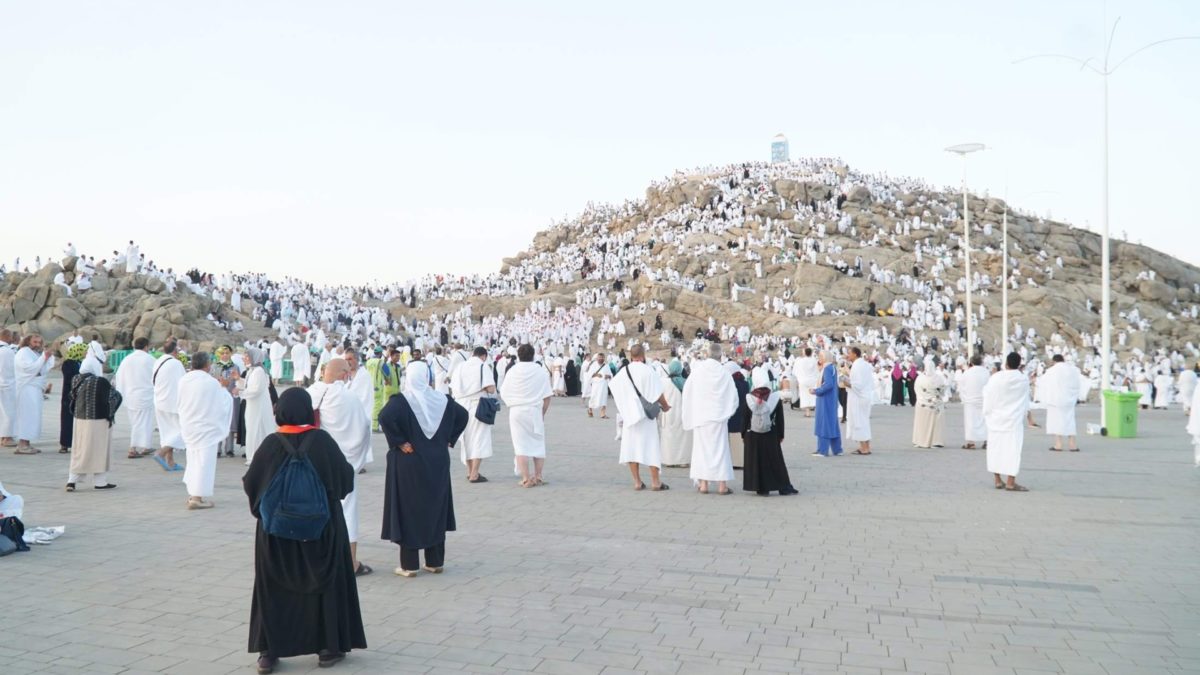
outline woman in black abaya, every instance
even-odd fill
[[[274,410],[279,432],[266,437],[255,452],[243,481],[252,514],[258,519],[255,543],[255,579],[252,600],[248,651],[259,652],[258,673],[271,673],[279,658],[318,653],[320,666],[328,667],[343,659],[350,649],[366,649],[366,644],[346,525],[340,501],[354,489],[354,471],[328,432],[315,428],[312,401],[305,389],[292,388],[282,394]],[[272,536],[264,532],[259,509],[261,499],[289,455],[285,443],[307,455],[326,491],[330,518],[318,540],[304,542]]]
[[[564,376],[567,397],[573,397],[581,395],[581,384],[579,376],[579,371],[576,365],[574,357],[572,357],[567,360]]]
[[[743,475],[743,489],[765,497],[772,491],[777,491],[782,495],[799,494],[791,484],[782,450],[785,427],[783,405],[778,393],[763,387],[754,390],[744,397],[747,405],[744,420],[745,465]],[[756,416],[763,421],[769,420],[756,431],[754,421]]]

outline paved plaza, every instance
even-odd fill
[[[333,672],[605,674],[648,673],[936,673],[960,675],[1200,673],[1200,483],[1180,411],[1142,413],[1141,437],[1126,442],[1083,435],[1080,454],[1052,453],[1040,428],[1027,433],[1021,481],[1032,490],[1024,495],[993,490],[982,451],[961,451],[961,408],[948,410],[947,449],[915,450],[910,443],[912,408],[875,407],[876,456],[814,459],[811,421],[789,411],[785,452],[798,497],[698,495],[681,468],[665,471],[668,493],[632,492],[627,470],[618,464],[613,422],[587,418],[578,399],[555,399],[548,417],[547,487],[520,489],[512,477],[511,448],[504,419],[496,427],[496,456],[482,467],[492,482],[471,486],[456,458],[454,488],[459,530],[448,537],[446,574],[405,579],[392,575],[398,548],[378,540],[383,500],[384,442],[375,436],[376,462],[360,480],[364,539],[358,553],[376,572],[358,580],[369,650],[354,653]],[[166,474],[151,459],[125,460],[128,424],[121,412],[114,445],[113,491],[64,493],[68,458],[57,453],[58,381],[47,404],[40,456],[0,455],[0,482],[26,499],[26,525],[66,525],[66,534],[51,545],[0,559],[0,673],[251,673],[254,656],[245,652],[253,567],[253,521],[241,488],[242,460],[220,459],[213,511],[187,511],[181,473]],[[284,660],[277,673],[316,671],[316,657]],[[1081,409],[1081,424],[1098,416],[1092,406]]]

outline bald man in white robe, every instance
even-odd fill
[[[658,422],[646,416],[642,401],[658,402],[665,413],[670,407],[664,395],[662,381],[652,368],[645,363],[645,351],[641,345],[634,345],[629,352],[631,362],[613,378],[610,390],[621,420],[621,431],[619,463],[628,465],[632,477],[634,489],[640,491],[646,487],[640,477],[640,466],[649,467],[652,492],[669,489],[660,479],[662,457]]]
[[[319,410],[320,427],[331,435],[355,471],[354,488],[341,502],[350,542],[353,566],[359,576],[369,573],[371,568],[359,564],[357,557],[357,543],[359,539],[359,518],[357,485],[357,477],[371,459],[371,430],[368,410],[364,409],[361,401],[348,390],[347,386],[350,375],[348,363],[342,359],[332,359],[327,363],[322,381],[315,383],[307,389],[312,399],[314,410]]]
[[[149,341],[143,337],[135,340],[134,349],[121,362],[114,377],[113,384],[123,399],[123,405],[130,423],[130,439],[129,458],[138,458],[152,453],[155,416],[153,374],[156,361],[149,353]]]

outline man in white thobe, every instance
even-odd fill
[[[812,347],[805,347],[804,356],[797,359],[793,365],[793,382],[797,382],[798,396],[794,401],[794,406],[803,409],[805,417],[812,417],[816,403],[816,397],[809,392],[817,387],[820,375],[817,360],[813,355]]]
[[[450,392],[450,359],[443,354],[443,348],[439,345],[429,360],[429,364],[434,378],[433,385],[434,389],[440,393],[447,394]]]
[[[278,381],[282,380],[283,374],[283,363],[287,350],[278,337],[275,340],[270,346],[269,351],[269,359],[271,363],[271,376],[274,381]]]
[[[501,391],[502,400],[509,408],[509,422],[515,458],[515,472],[521,476],[521,486],[531,488],[545,483],[542,477],[546,452],[544,418],[553,394],[549,374],[544,367],[534,362],[534,350],[531,344],[522,344],[517,350],[518,361],[506,371],[505,381]],[[529,469],[530,459],[533,464],[533,472]]]
[[[994,475],[995,488],[1023,492],[1028,490],[1015,482],[1020,468],[1026,415],[1030,404],[1030,385],[1028,379],[1019,369],[1021,365],[1020,355],[1014,352],[1006,357],[1005,369],[992,375],[984,389],[983,398],[983,410],[988,430],[987,470]],[[1007,483],[1003,481],[1002,476],[1007,476]]]
[[[872,433],[870,421],[871,409],[874,402],[874,386],[875,380],[873,368],[862,357],[861,349],[855,345],[848,350],[847,358],[851,364],[847,385],[846,420],[846,439],[859,442],[859,447],[853,454],[864,455],[871,454],[870,442]]]
[[[166,471],[177,471],[183,468],[174,461],[174,451],[185,449],[179,421],[178,390],[180,380],[185,376],[186,370],[176,354],[178,344],[172,339],[163,344],[163,354],[155,363],[152,379],[154,398],[154,411],[159,433],[159,449],[154,456],[155,461]]]
[[[1038,393],[1047,410],[1046,425],[1046,433],[1054,437],[1054,445],[1050,450],[1063,451],[1063,437],[1067,437],[1068,447],[1071,452],[1077,452],[1075,409],[1078,401],[1081,377],[1078,369],[1074,364],[1065,362],[1062,354],[1055,354],[1052,358],[1053,365],[1038,379]]]
[[[1154,409],[1167,409],[1171,401],[1171,397],[1174,380],[1171,376],[1169,370],[1164,369],[1160,369],[1154,379],[1154,385],[1155,389],[1153,405]]]
[[[15,454],[37,454],[41,451],[31,445],[40,439],[42,418],[43,396],[46,392],[46,376],[54,364],[54,359],[49,350],[44,349],[43,338],[38,334],[25,336],[14,358],[15,385],[17,394],[17,416],[15,426],[15,435],[18,442]]]
[[[123,399],[123,407],[127,412],[130,424],[130,445],[128,457],[132,459],[150,455],[153,451],[153,436],[155,420],[155,413],[153,375],[156,361],[149,353],[149,340],[145,337],[137,337],[133,343],[134,350],[124,358],[118,367],[113,383]]]
[[[587,375],[589,382],[588,416],[592,417],[595,410],[599,410],[601,419],[607,419],[608,388],[612,373],[603,354],[597,354],[593,363],[589,365]]]
[[[959,383],[959,394],[963,404],[965,442],[962,449],[977,449],[977,442],[987,449],[987,427],[983,414],[983,391],[991,374],[983,365],[983,356],[975,353],[971,358],[971,367],[964,372]]]
[[[371,436],[369,411],[362,407],[362,402],[349,391],[347,385],[350,375],[348,363],[342,359],[332,359],[327,363],[322,379],[308,388],[315,410],[319,410],[320,427],[331,435],[355,472],[354,489],[340,501],[349,537],[353,565],[356,575],[360,576],[371,572],[370,568],[359,564],[357,557],[357,543],[359,539],[359,525],[357,485],[357,477],[370,460]]]
[[[17,416],[17,394],[15,378],[15,367],[14,362],[16,351],[15,345],[11,344],[15,338],[10,330],[6,328],[0,328],[0,447],[12,447],[16,445],[14,438],[14,429]]]
[[[709,346],[709,354],[693,362],[691,375],[686,380],[682,396],[682,427],[692,433],[693,442],[689,475],[701,493],[708,494],[709,482],[718,482],[718,494],[725,495],[732,494],[726,483],[734,478],[728,430],[729,419],[737,411],[739,403],[734,381],[720,361],[722,355],[720,345],[714,343]]]
[[[99,339],[99,334],[93,334],[91,341],[89,343],[87,352],[80,365],[80,374],[91,374],[99,377],[103,377],[103,369],[106,363],[107,355],[105,350]]]
[[[468,423],[461,438],[460,460],[467,467],[469,483],[487,482],[486,477],[481,476],[479,471],[482,460],[493,456],[492,439],[493,425],[482,422],[474,416],[481,398],[493,396],[496,390],[493,373],[487,365],[487,350],[481,346],[474,350],[472,357],[455,367],[451,379],[451,390],[455,400],[465,408],[468,414]]]
[[[374,386],[370,375],[366,368],[361,366],[358,350],[351,348],[346,349],[342,357],[346,361],[351,374],[348,383],[348,389],[353,396],[359,400],[369,417],[374,409]],[[372,448],[368,448],[368,456],[367,463],[372,463],[374,460]],[[365,473],[367,469],[364,467],[359,469],[358,473]]]
[[[1181,403],[1185,416],[1191,413],[1193,395],[1196,389],[1198,378],[1195,369],[1183,368],[1180,373],[1177,380],[1177,384],[1179,391],[1179,402]]]
[[[228,438],[233,401],[229,392],[209,373],[210,357],[207,352],[198,352],[191,357],[191,371],[181,378],[178,388],[178,403],[181,432],[186,448],[187,462],[183,478],[189,496],[187,509],[206,509],[215,506],[211,499],[214,488],[218,448]]]
[[[303,342],[298,342],[292,346],[290,354],[293,366],[293,380],[297,386],[304,386],[308,384],[308,380],[311,374],[311,360],[307,345]]]
[[[658,422],[646,416],[641,400],[652,402],[657,401],[662,407],[663,412],[669,411],[670,407],[664,395],[662,381],[652,368],[645,363],[645,350],[641,344],[635,344],[629,351],[630,363],[613,378],[610,390],[618,411],[621,427],[621,439],[619,463],[628,465],[635,490],[643,490],[645,486],[641,479],[640,468],[643,464],[649,468],[652,491],[659,491],[670,488],[660,480],[662,458]]]
[[[127,274],[132,274],[138,271],[140,256],[140,248],[131,240],[125,254],[125,270]]]

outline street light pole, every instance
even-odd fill
[[[960,155],[962,159],[961,183],[963,203],[965,263],[966,295],[967,348],[967,360],[972,356],[975,344],[974,333],[974,321],[972,299],[972,290],[973,282],[971,266],[970,229],[968,195],[966,185],[966,158],[968,154],[985,149],[985,145],[978,143],[968,143],[946,147],[946,151]]]
[[[1181,36],[1154,41],[1135,50],[1110,67],[1110,58],[1113,40],[1120,17],[1118,17],[1112,27],[1106,44],[1101,69],[1092,64],[1094,57],[1085,59],[1061,54],[1040,54],[1016,60],[1014,64],[1041,58],[1066,59],[1101,76],[1103,84],[1103,161],[1101,254],[1102,258],[1102,277],[1101,340],[1102,344],[1101,387],[1101,421],[1103,429],[1106,417],[1106,403],[1103,394],[1111,388],[1111,293],[1109,223],[1109,132],[1108,77],[1134,56],[1148,49],[1166,43],[1188,40],[1200,40],[1200,36]]]

